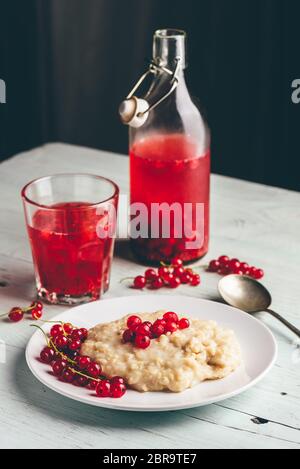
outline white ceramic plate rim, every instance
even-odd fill
[[[259,375],[248,383],[230,392],[224,393],[214,397],[201,399],[197,403],[175,404],[165,405],[161,406],[149,404],[146,406],[135,406],[124,404],[124,398],[118,399],[113,399],[107,398],[103,399],[95,397],[93,401],[85,397],[76,395],[71,391],[74,387],[66,385],[63,391],[56,386],[56,378],[51,376],[51,379],[45,379],[34,364],[34,360],[31,353],[31,349],[40,332],[36,331],[30,339],[27,345],[25,353],[27,363],[30,370],[37,379],[47,387],[61,395],[72,399],[76,401],[99,407],[117,410],[145,412],[179,410],[203,406],[222,401],[235,396],[251,388],[264,378],[276,362],[278,350],[276,341],[271,331],[262,322],[242,311],[227,305],[209,300],[195,297],[179,295],[143,295],[144,304],[151,304],[152,297],[164,299],[164,301],[176,301],[177,297],[181,302],[184,298],[188,301],[193,300],[198,302],[203,305],[213,303],[235,311],[235,313],[241,316],[246,316],[248,320],[252,320],[265,333],[269,340],[272,347],[272,357],[267,365]],[[80,309],[89,307],[89,305],[99,303],[100,307],[105,307],[105,303],[120,300],[133,302],[138,299],[140,301],[142,296],[125,296],[106,299],[68,309],[52,318],[51,321],[59,321],[63,320],[65,315]],[[40,327],[47,331],[52,325],[47,324]],[[130,391],[138,394],[137,396],[141,394],[136,391]],[[120,318],[125,314],[120,313]],[[146,393],[149,395],[157,393]]]

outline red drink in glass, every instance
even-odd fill
[[[162,260],[169,261],[176,256],[180,256],[183,261],[191,261],[201,257],[207,252],[209,236],[209,184],[210,162],[210,150],[200,156],[197,152],[197,146],[187,135],[174,133],[151,136],[136,142],[131,146],[130,155],[131,203],[142,202],[148,207],[148,226],[151,227],[151,204],[165,202],[170,205],[176,202],[184,208],[184,203],[192,203],[192,218],[187,222],[191,224],[188,231],[194,233],[189,239],[184,236],[176,237],[175,224],[171,217],[170,238],[151,238],[149,228],[149,238],[139,238],[131,240],[133,249],[140,259],[156,263]],[[196,203],[204,203],[204,218],[200,234],[196,232]],[[188,250],[185,242],[194,240],[196,233],[203,241],[196,247]],[[182,210],[182,227],[187,221],[184,217],[184,210]]]
[[[43,298],[53,303],[75,304],[98,299],[108,288],[111,263],[113,252],[116,217],[111,216],[111,207],[117,208],[117,192],[115,192],[111,200],[100,203],[93,203],[84,201],[60,202],[52,204],[42,204],[38,206],[24,198],[26,217],[36,276],[38,295]],[[87,196],[88,185],[84,185],[82,190],[78,189],[72,192]],[[92,185],[113,183],[102,178],[93,183],[86,181]],[[92,176],[77,175],[78,183],[82,185],[84,177],[92,178]],[[35,192],[31,189],[29,198],[35,196]],[[91,200],[100,200],[95,193]],[[109,195],[109,191],[105,188],[103,196]],[[54,191],[50,198],[54,200],[61,197],[53,197]],[[115,191],[115,186],[111,186],[110,192]],[[32,184],[38,184],[35,180]]]

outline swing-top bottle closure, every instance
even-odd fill
[[[119,112],[122,122],[127,125],[137,128],[142,126],[146,121],[149,115],[150,111],[154,109],[174,92],[178,84],[178,76],[180,69],[185,68],[185,38],[186,36],[184,31],[165,29],[154,32],[153,49],[153,58],[147,71],[141,76],[127,96],[125,100],[120,105]],[[169,80],[169,88],[164,94],[151,104],[145,99],[139,98],[135,94],[147,77],[151,75],[156,76],[164,73]],[[173,70],[169,67],[170,60],[174,65]]]

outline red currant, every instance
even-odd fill
[[[142,322],[141,318],[135,315],[131,315],[127,320],[127,326],[130,330],[134,331]]]
[[[43,304],[41,302],[37,301],[38,302],[32,302],[30,306],[30,308],[34,308],[40,311],[44,310],[43,309]]]
[[[60,358],[56,360],[52,363],[52,368],[54,375],[59,376],[61,375],[64,370],[67,366],[67,361],[63,359]]]
[[[185,271],[184,267],[182,266],[178,266],[174,268],[173,274],[176,276],[181,277],[181,276]]]
[[[138,335],[144,335],[149,336],[150,334],[150,330],[151,324],[150,326],[147,324],[143,323],[136,328],[135,333]]]
[[[228,266],[227,266],[224,264],[223,266],[222,264],[218,271],[219,274],[222,275],[226,275],[230,273]]]
[[[69,368],[65,368],[62,372],[61,377],[61,379],[65,382],[70,383],[74,381],[75,375],[74,371]]]
[[[102,368],[101,370],[101,366],[97,363],[93,362],[89,364],[86,369],[87,374],[94,378],[98,378],[101,374]]]
[[[166,277],[164,276],[168,276],[169,272],[170,273],[168,268],[164,266],[162,266],[158,268],[158,275],[164,279]]]
[[[156,320],[153,324],[153,325],[155,324],[162,325],[164,328],[166,324],[166,320],[162,318],[160,318]]]
[[[178,266],[182,266],[183,262],[182,261],[179,257],[176,257],[171,260],[171,264],[173,267]]]
[[[64,349],[66,348],[68,344],[68,338],[62,335],[57,335],[55,339],[55,344],[58,348],[59,349]]]
[[[155,290],[159,289],[163,287],[164,283],[161,277],[157,277],[151,284],[151,288]]]
[[[223,255],[219,257],[218,260],[220,264],[220,265],[224,265],[228,264],[229,260],[229,257],[225,255]]]
[[[158,274],[157,273],[154,269],[147,269],[144,274],[147,281],[152,281],[157,278]]]
[[[73,325],[70,323],[64,323],[62,327],[64,333],[68,335],[70,335],[73,330]]]
[[[166,321],[171,321],[178,322],[178,315],[174,312],[169,311],[169,312],[164,313],[163,318]]]
[[[146,280],[144,276],[139,275],[134,278],[134,280],[133,284],[134,288],[138,289],[142,289],[144,288],[146,284]]]
[[[264,275],[264,270],[260,268],[258,270],[257,268],[256,277],[254,277],[258,280],[264,277],[265,273]]]
[[[151,343],[149,336],[145,335],[137,335],[135,338],[135,344],[138,348],[145,349],[150,346],[150,341]]]
[[[124,383],[115,383],[110,385],[110,394],[112,398],[121,398],[126,392],[126,387]]]
[[[18,307],[15,307],[11,309],[8,315],[10,321],[14,322],[18,322],[22,320],[24,316],[24,313],[22,309]]]
[[[190,324],[189,320],[186,318],[181,318],[178,323],[179,330],[180,329],[184,329],[189,328]]]
[[[173,276],[169,281],[168,283],[170,288],[177,288],[181,283],[181,281],[179,277],[177,277]]]
[[[155,321],[151,328],[151,332],[153,337],[159,337],[164,334],[165,330],[164,324],[160,323],[158,319],[157,321]]]
[[[253,267],[251,267],[250,270],[250,276],[253,277],[253,278],[258,280],[264,277],[264,271],[261,269]]]
[[[211,272],[217,272],[220,267],[220,263],[219,260],[211,260],[209,264],[208,269]]]
[[[191,277],[190,284],[192,286],[197,286],[201,283],[201,279],[199,274],[195,274]]]
[[[43,348],[40,354],[40,357],[43,362],[49,364],[53,361],[55,357],[55,353],[53,349],[50,347],[47,346]]]
[[[34,308],[31,311],[31,313],[32,319],[37,320],[39,320],[42,316],[42,310],[41,310]]]
[[[75,328],[77,329],[73,329],[73,331],[72,331],[70,336],[72,340],[79,341],[81,341],[83,338],[83,333],[81,329],[79,328]]]
[[[178,328],[177,322],[170,320],[172,321],[167,321],[165,328],[165,332],[171,332],[171,333],[175,332]]]
[[[63,334],[63,330],[61,325],[60,324],[57,324],[53,325],[50,331],[50,335],[52,338],[56,338],[58,335],[62,335]]]
[[[98,385],[99,381],[95,380],[91,380],[91,378],[88,383],[87,387],[92,390],[96,390],[96,389]]]
[[[68,345],[69,350],[74,351],[76,351],[80,349],[81,345],[81,341],[79,340],[71,340]]]
[[[125,384],[125,381],[123,377],[117,376],[113,376],[115,377],[112,377],[110,381],[112,385],[115,384]]]
[[[74,380],[73,383],[75,385],[81,387],[86,387],[88,385],[89,381],[89,379],[85,377],[80,375],[76,375]]]
[[[248,263],[244,262],[241,262],[240,267],[241,271],[242,269],[243,274],[245,274],[249,273],[249,267]]]
[[[79,330],[81,334],[81,339],[79,340],[83,341],[87,339],[86,338],[88,337],[88,330],[85,328],[80,328]]]
[[[188,284],[190,282],[191,278],[191,274],[189,272],[185,271],[180,275],[180,280],[182,284]]]
[[[240,260],[237,258],[233,258],[229,260],[231,261],[229,262],[238,263],[240,264]]]
[[[235,265],[230,268],[229,269],[232,274],[236,274],[240,275],[243,274],[243,270],[240,268],[240,264],[239,266],[237,262],[236,265]]]
[[[110,397],[110,387],[111,389],[110,382],[107,380],[101,380],[98,384],[96,388],[96,393],[98,397],[102,397],[102,398],[106,397]]]
[[[166,284],[169,284],[170,280],[171,282],[174,277],[173,273],[171,273],[170,271],[164,275],[163,279]]]
[[[149,321],[144,321],[143,324],[144,325],[149,327],[150,329],[152,325],[153,324]]]
[[[255,268],[257,267],[252,266],[250,267],[249,268],[249,276],[253,277],[254,278],[255,278],[255,274],[257,269]]]
[[[241,265],[239,260],[234,258],[230,260],[228,264],[229,270],[234,273],[236,273],[239,269],[240,271],[240,265]]]
[[[77,365],[80,370],[85,370],[87,367],[91,362],[91,361],[90,357],[86,356],[82,356],[78,355],[75,360]]]
[[[135,335],[134,331],[130,330],[131,329],[126,329],[123,333],[122,338],[124,343],[132,342],[134,340],[135,336]]]

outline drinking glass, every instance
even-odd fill
[[[53,304],[66,304],[73,305],[99,299],[109,286],[110,273],[116,230],[116,220],[119,192],[118,186],[110,180],[99,176],[88,174],[58,174],[37,179],[27,184],[22,191],[22,196],[28,233],[32,252],[38,296],[43,299]]]

